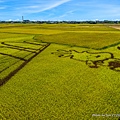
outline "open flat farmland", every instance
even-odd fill
[[[120,57],[120,31],[114,28],[107,25],[97,24],[98,25],[80,24],[0,24],[0,120],[99,120],[118,120],[120,116]]]

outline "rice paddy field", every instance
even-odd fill
[[[115,28],[119,28],[119,25],[111,25],[95,24],[97,25],[89,24],[0,24],[0,120],[119,120],[120,118],[120,30]]]

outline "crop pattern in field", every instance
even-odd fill
[[[0,120],[92,120],[97,119],[104,120],[102,119],[118,120],[119,115],[120,111],[120,69],[120,31],[116,29],[110,27],[106,25],[78,24],[6,24],[0,24],[0,85]],[[93,115],[101,115],[99,117]]]
[[[95,51],[97,52],[82,51],[81,52],[74,50],[57,50],[57,52],[52,52],[52,54],[55,54],[59,56],[57,57],[62,57],[64,58],[69,57],[71,59],[82,62],[85,62],[87,66],[88,65],[91,68],[100,68],[98,67],[103,66],[110,67],[108,68],[117,72],[120,72],[120,59],[116,58],[115,57],[113,53],[109,52],[99,52]],[[119,47],[116,48],[119,49]]]
[[[42,43],[32,42],[25,41],[21,42],[1,42],[0,47],[0,85],[2,85],[6,82],[15,74],[22,68],[33,58],[46,48],[46,47],[50,45],[46,43]]]

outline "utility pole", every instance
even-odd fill
[[[24,17],[22,15],[22,23],[24,21]]]

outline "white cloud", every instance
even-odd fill
[[[63,4],[70,1],[71,0],[64,0],[57,2],[52,5],[49,6],[43,9],[43,11],[46,10],[48,10],[56,7],[61,5],[62,4]]]
[[[63,18],[67,16],[71,16],[69,15],[74,14],[75,10],[71,10],[62,15],[57,18]]]
[[[18,7],[17,9],[16,7],[16,11],[20,11],[20,13],[25,14],[23,13],[28,13],[26,14],[31,13],[37,13],[52,9],[61,5],[70,1],[72,0],[62,0],[60,1],[52,0],[50,1],[36,1],[30,4]],[[30,5],[33,4],[32,6]]]
[[[99,1],[100,0],[89,0],[91,1],[85,0],[0,0],[0,19],[5,19],[10,17],[14,19],[21,18],[21,16],[26,16],[26,18],[31,19],[38,19],[55,20],[60,19],[64,20],[69,19],[69,20],[80,19],[97,19],[95,18],[102,19],[111,19],[111,18],[115,19],[120,18],[120,4],[116,4],[119,2],[111,2],[113,1],[108,2],[103,0]],[[69,4],[64,4],[67,3]],[[38,14],[33,14],[36,13]],[[114,0],[116,1],[118,0]],[[60,5],[60,9],[59,7]],[[68,3],[69,2],[71,3]],[[57,9],[54,9],[55,8]]]

